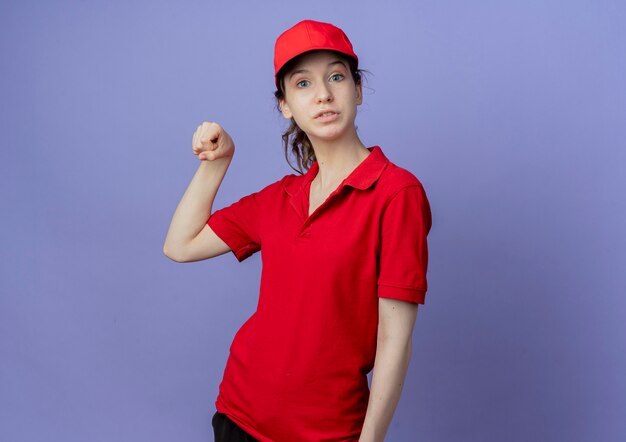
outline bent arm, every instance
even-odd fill
[[[203,160],[199,166],[175,211],[163,247],[163,253],[172,260],[179,262],[195,261],[210,258],[228,252],[230,248],[213,231],[206,223],[212,211],[212,207],[215,197],[232,159],[232,156],[211,160]]]
[[[417,313],[418,304],[401,300],[379,297],[379,321],[376,354],[369,400],[365,419],[359,442],[383,442],[400,398],[411,356],[412,348],[412,335]]]

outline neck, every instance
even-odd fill
[[[327,141],[311,140],[319,168],[316,176],[313,181],[312,185],[316,185],[317,189],[333,189],[355,169],[370,153],[355,133],[350,139]]]

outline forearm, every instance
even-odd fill
[[[378,343],[367,411],[361,435],[359,439],[360,442],[383,442],[390,423],[392,419],[402,391],[411,355],[412,345],[411,338],[398,338],[388,337],[386,338],[379,338]]]
[[[164,245],[164,251],[170,254],[176,254],[176,250],[180,250],[202,230],[211,212],[215,196],[230,164],[232,157],[224,157],[212,161],[206,160],[201,162],[182,198],[178,205],[171,221]]]

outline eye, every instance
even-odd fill
[[[296,83],[297,88],[298,87],[300,87],[299,85],[304,82],[308,82],[308,80],[302,80]]]
[[[344,78],[343,74],[337,73],[335,74],[334,74],[330,77],[333,78],[339,76],[339,77]]]

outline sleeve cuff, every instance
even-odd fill
[[[407,288],[378,283],[378,297],[389,298],[401,300],[421,304],[425,304],[426,290],[423,290],[411,288]]]
[[[218,236],[230,247],[231,251],[237,260],[241,262],[249,256],[256,250],[252,244],[248,244],[239,237],[235,235],[231,235],[229,230],[222,224],[218,218],[213,215],[211,215],[207,221],[207,223],[216,234]]]

